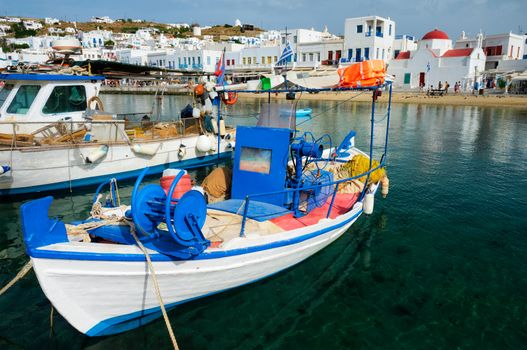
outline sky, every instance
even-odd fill
[[[123,0],[58,1],[38,0],[0,0],[0,15],[44,18],[51,17],[67,20],[87,21],[93,16],[109,16],[114,19],[121,18],[142,19],[166,23],[199,23],[200,25],[233,24],[236,19],[267,29],[302,28],[314,28],[321,31],[326,24],[330,32],[339,35],[343,35],[345,18],[373,15],[389,17],[396,22],[396,34],[408,34],[421,37],[427,32],[436,28],[446,31],[452,39],[456,39],[463,30],[472,37],[481,30],[484,34],[495,34],[513,32],[527,32],[527,0],[383,0],[367,1],[345,0],[214,0],[157,0],[153,1]]]

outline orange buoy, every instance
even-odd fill
[[[184,174],[178,182],[174,190],[172,197],[173,199],[177,199],[181,198],[184,194],[192,189],[192,183],[191,178],[189,174]],[[163,176],[160,181],[161,186],[165,192],[167,194],[176,176],[174,175],[167,176]]]
[[[202,84],[198,84],[194,89],[194,92],[196,96],[200,96],[203,95],[204,91],[204,86]]]
[[[237,102],[238,96],[239,95],[235,92],[227,92],[222,94],[222,100],[225,104],[229,105],[233,105]]]

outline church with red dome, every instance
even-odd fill
[[[443,87],[447,81],[451,87],[456,82],[461,82],[461,86],[468,90],[473,86],[475,81],[481,80],[481,74],[485,68],[485,55],[481,47],[481,42],[476,48],[453,48],[452,41],[446,32],[436,28],[424,34],[418,43],[416,50],[399,52],[397,56],[389,63],[388,72],[395,76],[395,87],[409,90],[418,88],[427,89],[432,87],[437,89],[440,81]]]

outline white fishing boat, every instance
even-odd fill
[[[141,186],[142,180],[149,170],[145,168],[135,183],[130,206],[118,204],[115,182],[111,182],[108,205],[103,207],[95,199],[90,219],[68,225],[57,219],[47,218],[52,198],[48,197],[28,202],[21,207],[24,241],[42,289],[57,311],[80,332],[92,336],[114,334],[138,327],[160,316],[162,307],[171,308],[178,304],[254,282],[290,267],[313,255],[343,235],[362,213],[372,214],[374,197],[379,184],[383,183],[383,194],[387,194],[387,180],[384,170],[387,155],[390,108],[388,103],[383,119],[376,120],[375,104],[377,88],[391,86],[382,84],[361,89],[372,94],[371,135],[366,136],[373,141],[374,131],[382,121],[385,133],[379,148],[371,144],[367,154],[355,147],[356,132],[351,130],[338,146],[334,147],[329,134],[316,139],[310,132],[296,136],[294,100],[288,104],[270,105],[262,110],[256,126],[239,126],[236,130],[236,145],[230,190],[225,190],[226,200],[206,202],[206,198],[199,190],[181,190],[185,171],[173,171],[170,184]],[[205,193],[212,194],[214,170],[202,183]],[[375,149],[383,149],[380,154],[373,154]],[[95,197],[100,198],[101,185]],[[373,160],[380,155],[379,163]]]
[[[148,115],[134,124],[131,117],[127,120],[120,116],[103,112],[102,102],[98,97],[101,82],[104,78],[100,76],[53,74],[0,74],[3,86],[0,90],[0,163],[2,171],[0,177],[0,196],[62,189],[98,183],[109,176],[124,178],[137,176],[144,167],[152,167],[157,173],[170,166],[185,168],[203,165],[231,155],[233,144],[233,130],[225,127],[224,121],[214,117],[216,111],[212,106],[212,101],[208,97],[207,106],[203,105],[201,110],[191,111],[189,118],[182,118],[177,114],[171,122],[152,121]],[[206,118],[210,127],[206,130],[203,124]]]

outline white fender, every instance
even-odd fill
[[[209,135],[211,145],[210,150],[212,151],[216,151],[217,147],[217,139],[216,137],[211,135],[210,137]]]
[[[155,155],[158,151],[160,147],[160,143],[156,144],[135,144],[131,147],[134,153],[151,156]]]
[[[218,130],[217,119],[213,117],[212,119],[211,117],[211,122],[213,127],[213,131],[216,135],[218,134]]]
[[[109,148],[107,145],[103,145],[99,147],[94,151],[92,152],[85,158],[86,163],[94,163],[98,161],[104,157],[108,152]]]
[[[213,111],[213,106],[211,101],[208,97],[205,101],[204,107],[204,111],[207,113],[212,113]]]
[[[381,193],[384,199],[385,198],[386,198],[389,192],[389,180],[387,176],[385,176],[381,181]]]
[[[181,161],[186,155],[186,147],[184,145],[180,145],[180,147],[178,151],[178,157]]]
[[[363,201],[363,212],[368,215],[372,214],[373,213],[374,205],[374,193],[372,193],[368,192],[368,194],[367,192]]]
[[[197,140],[196,143],[196,150],[200,152],[205,153],[211,150],[211,142],[208,136],[204,135],[200,135]]]
[[[1,165],[0,168],[0,175],[2,175],[10,171],[11,169],[12,168],[8,165]]]
[[[225,136],[226,135],[226,131],[225,122],[222,118],[220,121],[220,134],[221,136]]]

